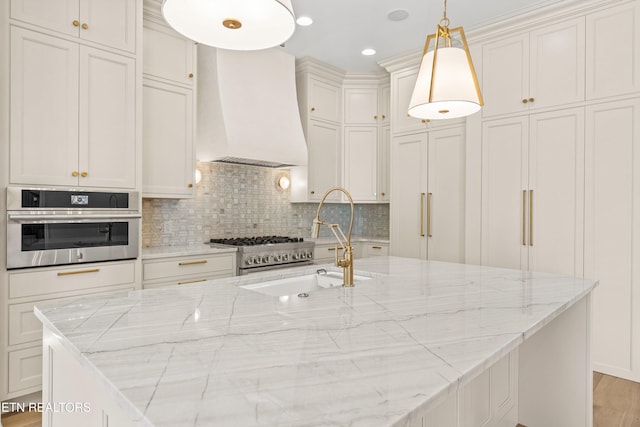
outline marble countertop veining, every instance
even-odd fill
[[[595,281],[547,274],[392,257],[356,260],[356,272],[374,277],[351,288],[335,288],[314,292],[307,298],[273,297],[237,287],[245,284],[314,271],[321,266],[286,269],[180,287],[170,287],[62,302],[51,306],[36,306],[36,316],[61,339],[63,344],[82,362],[143,425],[152,426],[389,426],[404,425],[479,374],[594,289]]]

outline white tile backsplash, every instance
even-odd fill
[[[299,237],[310,237],[311,223],[317,212],[318,203],[289,203],[289,190],[278,189],[275,181],[282,175],[289,176],[289,171],[251,166],[217,163],[196,163],[202,174],[202,180],[196,187],[195,197],[191,199],[143,199],[143,246],[149,247],[199,244],[213,238],[267,235],[283,235]],[[353,235],[377,238],[389,238],[389,204],[358,204],[355,210]],[[339,223],[346,234],[348,227],[350,209],[348,204],[324,204],[321,216],[323,220]],[[330,231],[324,226],[320,236],[331,236]]]

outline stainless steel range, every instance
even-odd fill
[[[210,246],[230,247],[238,247],[237,262],[237,275],[244,275],[255,272],[311,264],[313,263],[315,243],[296,237],[271,236],[217,239],[210,239]]]

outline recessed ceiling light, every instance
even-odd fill
[[[367,56],[371,56],[376,54],[376,50],[372,48],[366,48],[361,51],[361,54]]]
[[[387,15],[388,19],[392,21],[400,21],[404,20],[409,16],[409,12],[407,10],[401,9],[391,10]]]
[[[311,18],[307,16],[301,16],[296,19],[296,23],[301,26],[308,26],[312,24],[313,22],[312,18]]]

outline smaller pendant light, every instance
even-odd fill
[[[162,11],[165,20],[177,31],[187,37],[199,43],[214,47],[232,50],[260,50],[280,45],[290,38],[295,29],[295,20],[291,0],[163,0]]]
[[[436,33],[428,35],[426,41],[416,83],[411,99],[408,112],[410,116],[422,119],[447,119],[463,117],[479,111],[483,102],[464,32],[462,27],[449,29],[450,22],[446,15],[446,0],[444,0],[444,6],[443,17],[437,26]],[[433,48],[429,50],[431,41],[435,41]],[[454,34],[458,35],[457,39]]]

